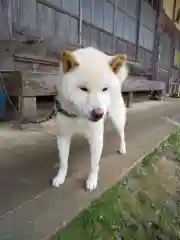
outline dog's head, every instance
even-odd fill
[[[126,62],[126,55],[121,55],[110,57],[98,50],[90,47],[82,49],[79,49],[73,52],[65,51],[62,56],[60,70],[61,80],[58,91],[60,91],[64,99],[72,103],[79,115],[88,119],[95,122],[103,118],[107,114],[108,108],[111,102],[112,95],[116,92],[120,93],[120,83],[127,77]]]

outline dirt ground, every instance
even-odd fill
[[[69,165],[68,177],[64,185],[58,189],[52,189],[50,182],[57,170],[58,162],[58,156],[55,136],[49,135],[45,133],[44,128],[38,130],[41,132],[31,131],[22,131],[13,129],[7,124],[0,123],[0,188],[1,192],[0,205],[0,239],[3,240],[38,240],[45,239],[55,233],[57,229],[69,221],[80,211],[88,205],[90,201],[98,197],[111,186],[115,184],[130,167],[135,164],[140,157],[150,150],[161,140],[176,127],[167,121],[167,117],[179,116],[179,101],[166,100],[165,102],[148,102],[135,104],[132,108],[128,110],[126,132],[128,151],[127,156],[121,156],[116,153],[119,143],[119,139],[110,122],[106,121],[105,132],[105,138],[103,154],[101,163],[100,172],[99,186],[96,192],[90,194],[85,192],[83,187],[89,171],[89,151],[87,142],[82,138],[74,138],[71,147]]]

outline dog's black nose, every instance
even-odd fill
[[[100,108],[96,108],[98,109],[94,109],[91,114],[92,118],[92,121],[96,121],[100,120],[103,116],[104,114],[104,110]]]

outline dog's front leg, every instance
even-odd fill
[[[91,191],[95,189],[96,189],[98,180],[99,166],[99,164],[102,152],[103,146],[103,132],[99,133],[99,130],[94,136],[89,139],[90,151],[90,156],[91,168],[88,179],[86,182],[86,186],[87,190]]]
[[[117,104],[116,103],[117,107],[113,109],[109,112],[109,115],[112,121],[114,126],[117,130],[118,133],[120,137],[120,142],[121,142],[120,144],[119,153],[124,154],[126,154],[126,149],[125,132],[126,117],[126,113],[124,109],[124,111],[121,110],[121,106],[120,106]],[[122,111],[122,113],[120,112]]]
[[[53,179],[52,184],[54,187],[58,187],[64,183],[67,174],[68,166],[68,161],[70,145],[70,137],[65,137],[63,136],[59,137],[58,135],[57,140],[57,145],[59,153],[60,166],[57,174],[55,178]]]

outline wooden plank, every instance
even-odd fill
[[[41,96],[52,95],[56,95],[56,85],[59,77],[58,74],[48,73],[50,74],[39,72],[25,72],[23,75],[22,92],[22,96]]]
[[[45,5],[50,8],[60,12],[64,11],[77,16],[79,15],[79,0],[73,0],[75,1],[67,0],[38,0],[36,1]]]
[[[0,1],[0,40],[9,40],[11,36],[12,27],[11,16],[11,0],[7,0],[3,1]]]
[[[129,69],[129,74],[133,76],[139,75],[148,76],[152,74],[152,72],[151,74],[152,70],[151,67],[147,67],[138,62],[132,61],[129,60],[127,63],[127,65]]]
[[[136,52],[136,46],[135,45],[128,42],[127,45],[127,51],[128,59],[133,60],[135,60]]]
[[[160,68],[168,70],[170,70],[171,66],[171,56],[170,58],[172,50],[171,45],[171,40],[169,36],[165,33],[162,33],[161,35],[160,42],[161,40],[160,55]]]
[[[55,15],[54,31],[55,37],[61,37],[62,41],[64,38],[64,41],[69,41],[73,43],[78,43],[78,21],[76,18],[69,16],[66,14],[58,12],[56,12]]]
[[[169,71],[161,68],[159,70],[159,82],[163,82],[164,83],[166,87],[166,91],[168,92],[169,84]]]
[[[16,43],[14,50],[14,56],[18,58],[22,58],[31,59],[37,61],[49,62],[53,64],[59,64],[60,57],[62,52],[66,49],[72,50],[78,48],[80,44],[76,43],[73,43],[69,41],[63,41],[61,37],[49,37],[51,38],[47,38],[42,42],[41,42],[34,44]]]
[[[59,61],[55,59],[45,57],[41,56],[37,56],[26,54],[17,54],[19,55],[14,55],[14,61],[19,62],[32,63],[41,64],[54,66],[59,67]]]
[[[38,29],[40,36],[43,36],[43,38],[46,38],[54,35],[54,20],[55,10],[44,5],[39,3],[37,3],[37,23]]]
[[[11,74],[11,76],[7,79],[6,83],[6,87],[9,94],[9,95],[14,96],[33,97],[37,96],[41,96],[56,95],[56,84],[58,80],[59,75],[54,73],[36,72],[29,71],[25,72],[16,71]]]
[[[20,97],[20,103],[21,113],[21,117],[20,121],[29,120],[33,121],[36,120],[37,116],[37,112],[36,97]]]
[[[83,47],[90,45],[91,43],[91,29],[92,29],[90,25],[88,24],[83,23],[82,26],[82,46],[85,46]]]
[[[16,72],[12,71],[10,74],[4,73],[3,72],[5,86],[7,91],[10,96],[21,96],[22,94],[22,83],[23,79],[22,81],[23,75],[22,76],[21,72]]]
[[[125,14],[124,16],[124,20],[123,35],[122,37],[127,41],[135,44],[136,42],[136,34],[137,24],[137,20],[135,18],[128,16],[130,15]]]
[[[145,68],[152,66],[152,53],[146,49],[143,48],[139,46],[138,51],[137,57],[137,61],[141,63],[141,65]]]
[[[138,11],[137,10],[139,0],[132,0],[134,1],[130,0],[125,0],[125,12],[127,12],[129,16],[136,18],[137,16]]]
[[[51,8],[56,7],[56,9],[61,9],[62,7],[62,0],[37,0],[37,2],[44,4],[50,7]]]
[[[39,36],[38,32],[37,31],[37,27],[36,14],[37,16],[36,9],[36,0],[12,0],[12,10],[11,8],[12,14],[12,26],[14,30],[13,33],[13,37],[15,36],[16,38],[16,34],[21,33],[27,35]]]
[[[127,108],[131,108],[132,107],[133,99],[133,92],[129,92],[128,94],[126,106]]]
[[[79,14],[79,0],[72,0],[74,1],[70,0],[61,0],[62,2],[62,8],[66,11],[78,16]]]
[[[82,3],[82,16],[83,20],[84,20],[89,23],[92,23],[92,16],[93,0],[83,0]]]
[[[1,40],[0,43],[0,67],[1,71],[6,70],[6,71],[9,70],[13,70],[14,68],[13,56],[14,48],[14,41]]]
[[[119,53],[127,53],[127,42],[123,41],[122,39],[116,38],[115,43],[115,54],[116,52]]]
[[[123,22],[124,22],[125,15],[124,12],[119,9],[116,9],[115,14],[115,33],[116,37],[122,38],[123,36],[124,26]]]
[[[105,53],[109,54],[113,52],[113,36],[110,34],[104,33],[106,32],[101,32],[101,47],[100,47],[102,51],[107,52]]]
[[[146,78],[142,76],[134,77],[136,76],[129,76],[127,80],[123,83],[122,88],[122,92],[129,92],[134,91],[132,92],[141,91],[148,91],[159,90],[163,90],[165,89],[165,85],[164,82],[156,81],[150,81]]]
[[[101,48],[101,31],[95,27],[90,26],[90,45],[96,48]]]
[[[17,71],[23,71],[21,72],[28,71],[33,71],[52,73],[58,73],[59,69],[59,63],[58,66],[56,66],[49,64],[48,65],[46,64],[34,62],[17,61],[15,59],[14,64],[14,70]]]

